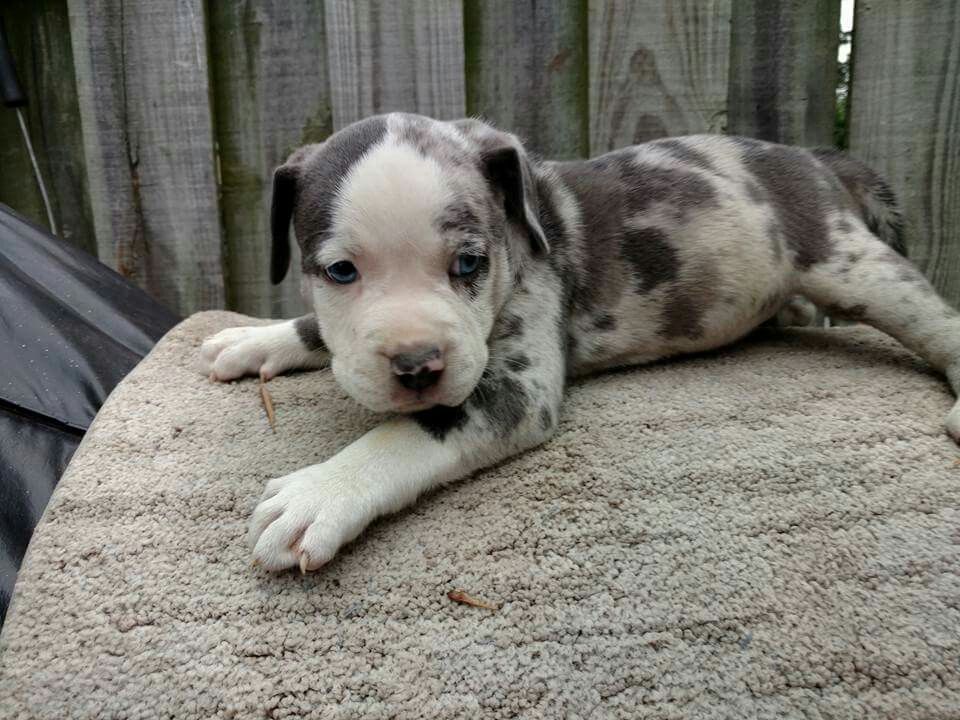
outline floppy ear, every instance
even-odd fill
[[[485,150],[482,154],[484,173],[489,183],[503,194],[504,208],[508,219],[521,225],[525,230],[535,251],[545,254],[549,253],[550,248],[538,218],[537,210],[538,206],[532,179],[525,159],[517,148],[510,144],[506,144],[495,149]]]
[[[289,227],[292,219],[296,196],[298,172],[296,165],[286,164],[279,167],[274,173],[270,219],[272,239],[270,277],[272,284],[279,284],[286,275],[290,261]]]

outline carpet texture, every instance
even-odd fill
[[[431,495],[412,509],[377,523],[320,573],[272,575],[253,568],[243,539],[248,518],[267,479],[324,459],[377,421],[342,394],[327,371],[272,380],[277,426],[271,433],[254,379],[221,386],[195,374],[191,366],[201,338],[229,325],[262,322],[227,313],[202,313],[175,328],[113,393],[75,457],[33,539],[0,643],[0,718],[315,718],[526,717],[956,719],[960,711],[960,465],[940,422],[953,403],[945,384],[912,355],[871,329],[801,330],[768,335],[721,353],[598,377],[572,386],[556,439],[534,451]],[[496,611],[455,604],[446,595],[456,588],[500,606]]]

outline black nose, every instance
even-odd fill
[[[436,384],[442,375],[444,364],[439,348],[433,347],[418,348],[391,356],[391,367],[396,376],[399,383],[405,388],[418,391],[423,390]]]
[[[415,373],[404,373],[397,376],[398,381],[407,389],[419,391],[435,385],[439,380],[443,370],[432,371],[425,368]]]

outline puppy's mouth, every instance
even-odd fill
[[[419,390],[415,389],[397,388],[391,393],[391,401],[394,411],[405,414],[418,412],[438,406],[445,406],[454,407],[463,403],[467,397],[454,396],[451,392],[452,388],[447,387],[442,381],[440,384]]]
[[[429,409],[438,405],[446,404],[444,394],[439,388],[432,387],[422,390],[414,390],[400,389],[394,392],[392,399],[396,411],[402,413],[411,413]]]

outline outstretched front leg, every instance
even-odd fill
[[[545,287],[515,298],[502,313],[489,338],[490,360],[479,383],[464,405],[455,408],[440,406],[412,415],[398,417],[374,429],[326,461],[270,481],[252,518],[249,535],[255,561],[271,571],[300,566],[301,571],[314,570],[330,560],[343,545],[358,536],[373,519],[410,505],[421,494],[543,442],[553,433],[564,388],[565,366],[559,290]]]
[[[288,371],[316,369],[328,363],[328,353],[320,335],[315,315],[311,314],[302,317],[265,326],[252,326],[228,328],[207,339],[200,348],[199,370],[213,380],[225,382],[249,375],[259,375],[264,381]]]

